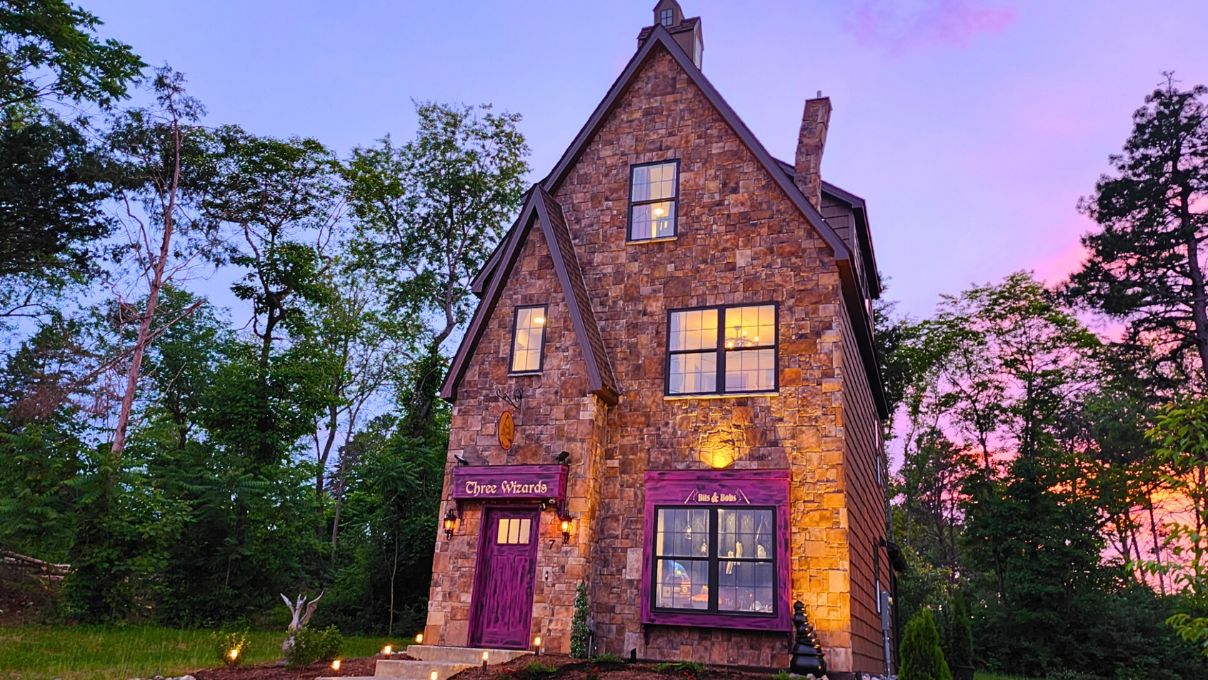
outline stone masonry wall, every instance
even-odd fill
[[[542,635],[544,647],[552,653],[568,653],[570,624],[576,585],[585,578],[593,539],[594,516],[603,451],[600,445],[606,406],[588,392],[582,355],[542,232],[536,224],[530,231],[511,276],[512,284],[505,288],[460,385],[452,416],[448,464],[443,498],[449,499],[453,455],[461,455],[472,465],[552,463],[562,449],[571,452],[566,509],[577,517],[571,541],[565,545],[554,509],[541,513],[535,584],[532,635]],[[471,597],[476,561],[482,502],[463,502],[457,530],[451,541],[438,529],[425,639],[431,644],[460,646],[468,643]],[[534,304],[548,304],[543,372],[539,375],[508,376],[514,308]],[[517,438],[510,451],[504,451],[497,442],[497,419],[504,409],[514,411]],[[507,394],[519,387],[523,395],[519,411],[500,398],[495,388]],[[451,500],[441,507],[442,517]]]
[[[835,671],[851,669],[851,632],[840,382],[839,279],[831,251],[786,199],[752,154],[667,54],[658,49],[555,195],[564,208],[588,290],[623,395],[607,418],[614,423],[607,442],[593,561],[593,605],[599,651],[655,659],[692,659],[713,663],[766,666],[787,664],[789,634],[651,626],[644,632],[640,622],[639,584],[643,538],[643,472],[648,469],[707,469],[714,451],[728,451],[734,467],[792,469],[792,599],[804,600]],[[676,399],[664,397],[667,311],[693,305],[778,303],[780,314],[780,393],[775,396]],[[662,242],[626,244],[627,204],[630,164],[680,158],[678,238]]]

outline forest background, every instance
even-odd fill
[[[5,593],[37,603],[22,615],[44,622],[126,623],[153,621],[178,628],[279,624],[278,592],[325,592],[314,622],[352,633],[411,633],[422,627],[447,443],[448,408],[436,395],[453,345],[474,306],[467,283],[501,237],[521,201],[529,168],[519,115],[481,106],[418,102],[418,131],[407,143],[386,137],[341,157],[315,138],[258,136],[233,124],[210,122],[179,71],[145,65],[130,46],[98,36],[99,19],[60,0],[0,2],[0,352],[0,549],[71,567],[65,581],[49,591],[14,570],[0,573]],[[1208,229],[1208,92],[1170,79],[1143,99],[1125,148],[1079,206],[1098,225],[1082,239],[1089,256],[1067,282],[1047,287],[1026,271],[946,297],[927,319],[904,318],[886,301],[876,308],[880,359],[894,415],[885,430],[901,460],[891,477],[892,536],[909,565],[898,577],[898,617],[933,609],[951,647],[954,612],[969,611],[978,667],[1044,678],[1208,678],[1208,404],[1202,400],[1208,356],[1208,296],[1201,262]],[[241,318],[190,291],[219,269],[238,272],[231,290],[249,313]]]

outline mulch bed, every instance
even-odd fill
[[[493,665],[486,669],[472,668],[455,675],[455,680],[572,680],[588,680],[594,667],[597,677],[607,676],[607,680],[687,680],[686,678],[657,673],[653,669],[655,664],[602,664],[556,655],[544,655],[538,658],[531,656],[521,657],[505,664]],[[305,669],[292,670],[274,665],[239,667],[233,670],[224,668],[204,670],[192,673],[197,680],[313,680],[320,677],[343,676],[373,676],[378,656],[344,660],[339,673],[333,673],[329,663],[317,663]],[[747,673],[735,670],[711,668],[700,680],[768,680],[768,674]],[[534,675],[523,672],[527,666],[537,660],[556,669],[555,673]],[[406,655],[396,654],[391,659],[406,659]]]

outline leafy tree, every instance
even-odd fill
[[[1132,132],[1121,154],[1109,158],[1117,174],[1100,178],[1094,194],[1080,202],[1080,208],[1100,225],[1102,230],[1084,235],[1081,241],[1090,253],[1082,268],[1071,276],[1067,292],[1074,300],[1128,323],[1129,339],[1162,348],[1158,355],[1168,372],[1203,388],[1208,358],[1208,289],[1202,267],[1208,223],[1208,117],[1204,99],[1208,89],[1201,86],[1180,90],[1169,73],[1166,84],[1146,97],[1144,106],[1134,113]],[[1189,364],[1187,354],[1197,357]]]
[[[94,30],[102,23],[97,17],[62,0],[6,0],[0,7],[0,34],[5,37],[0,43],[0,109],[49,97],[77,103],[89,101],[106,107],[126,97],[129,84],[138,77],[144,65],[129,46],[112,39],[100,40]]]
[[[940,647],[939,634],[930,610],[923,610],[908,622],[901,645],[899,677],[903,680],[952,680],[951,672]]]
[[[428,324],[428,354],[436,356],[445,340],[467,319],[474,306],[469,284],[503,234],[505,226],[522,202],[529,149],[516,126],[520,114],[493,114],[490,105],[475,106],[418,103],[419,129],[415,140],[397,148],[388,136],[376,146],[355,149],[346,169],[349,203],[358,228],[353,250],[365,271],[376,277],[377,285],[388,294],[388,306],[399,315],[417,318]],[[432,403],[409,405],[408,412],[421,419],[429,419]],[[436,392],[424,389],[414,393],[417,397]],[[431,376],[439,384],[441,375]]]

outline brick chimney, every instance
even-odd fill
[[[820,90],[817,98],[806,100],[795,158],[795,184],[814,207],[819,210],[820,205],[822,181],[820,171],[820,167],[832,110],[830,98],[821,96]]]

